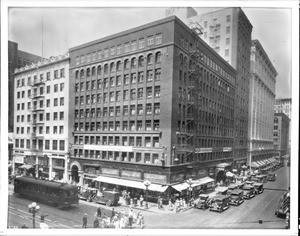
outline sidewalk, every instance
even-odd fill
[[[169,205],[163,205],[163,209],[159,209],[157,203],[149,202],[148,203],[148,209],[145,208],[145,200],[142,208],[139,203],[139,200],[137,205],[126,205],[126,203],[122,196],[121,198],[120,196],[119,204],[123,207],[127,207],[127,208],[131,207],[132,209],[144,211],[156,213],[164,213],[169,214],[171,213],[176,214],[175,206],[173,206],[173,210],[170,210],[168,206]],[[193,208],[194,207],[186,206],[188,207],[176,213],[184,212],[188,210]]]

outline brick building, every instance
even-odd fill
[[[13,171],[26,174],[31,174],[36,177],[44,177],[56,180],[67,180],[69,152],[68,140],[71,138],[72,131],[69,127],[69,57],[67,52],[66,54],[37,62],[15,70],[14,76],[15,80],[14,113],[15,117],[14,122],[14,138],[13,161]]]
[[[70,53],[70,95],[70,112],[70,121],[74,126],[74,139],[70,161],[70,179],[83,184],[91,184],[95,182],[107,188],[115,187],[119,189],[129,188],[138,195],[145,188],[143,181],[150,180],[151,196],[170,193],[171,189],[184,192],[188,187],[186,180],[190,178],[194,180],[192,187],[196,190],[204,187],[210,187],[213,181],[210,177],[220,180],[225,178],[225,172],[233,161],[235,77],[237,72],[200,38],[197,29],[192,30],[177,18],[173,16],[71,48]]]

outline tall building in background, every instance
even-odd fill
[[[255,167],[262,167],[266,166],[274,155],[274,143],[273,139],[274,121],[274,115],[275,89],[277,72],[267,55],[261,44],[258,40],[253,40],[251,48],[251,65],[250,72],[251,70],[249,100],[249,122],[248,126],[249,138],[249,152],[248,165]]]
[[[196,22],[200,24],[203,28],[203,39],[211,47],[231,65],[235,68],[237,73],[236,78],[236,86],[234,108],[234,120],[235,118],[234,127],[235,131],[234,138],[234,165],[238,168],[247,163],[248,131],[248,116],[249,94],[250,62],[250,54],[251,40],[252,26],[247,17],[241,8],[227,8],[195,16],[188,12],[192,11],[183,8],[177,9],[172,14],[172,7],[165,12],[168,14],[182,15],[186,17],[183,21],[188,25],[191,25]],[[185,12],[187,14],[180,14],[179,11]],[[193,15],[190,18],[189,15]]]
[[[70,91],[75,91],[69,102],[73,113],[70,119],[74,126],[74,140],[70,166],[71,179],[84,185],[97,183],[106,188],[116,187],[120,190],[127,188],[135,196],[145,188],[143,181],[148,180],[152,183],[149,188],[152,197],[165,196],[175,191],[188,191],[186,180],[193,178],[193,191],[199,192],[201,188],[210,188],[214,177],[218,181],[227,179],[225,173],[230,168],[233,161],[234,117],[235,69],[231,66],[201,39],[199,29],[191,29],[177,18],[173,16],[75,47],[70,49]]]
[[[14,138],[13,161],[13,171],[21,173],[29,173],[36,177],[44,177],[56,180],[67,180],[68,173],[67,169],[69,157],[69,140],[71,139],[72,129],[69,125],[69,57],[67,52],[65,55],[50,58],[49,60],[43,60],[15,70],[14,79],[15,79],[14,98]]]
[[[16,68],[18,68],[38,62],[42,57],[26,52],[22,51],[18,49],[18,44],[14,42],[10,41],[8,41],[8,74],[8,107],[8,132],[13,132],[14,118],[14,88],[15,90],[14,81],[14,72]]]
[[[283,113],[289,117],[291,120],[292,106],[292,99],[290,98],[278,98],[276,99],[275,100],[275,108],[274,106],[275,113]]]
[[[288,116],[283,113],[275,113],[274,122],[274,137],[273,135],[274,141],[274,147],[276,154],[278,157],[282,157],[290,155],[289,150],[290,152],[289,143],[289,136],[290,124],[290,120]]]

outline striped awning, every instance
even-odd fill
[[[258,168],[260,165],[256,162],[252,161],[254,162],[251,162],[251,167]]]

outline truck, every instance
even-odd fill
[[[255,196],[254,190],[254,186],[252,185],[248,185],[250,184],[246,185],[243,187],[243,197],[244,199],[248,199],[248,200],[253,197]]]

